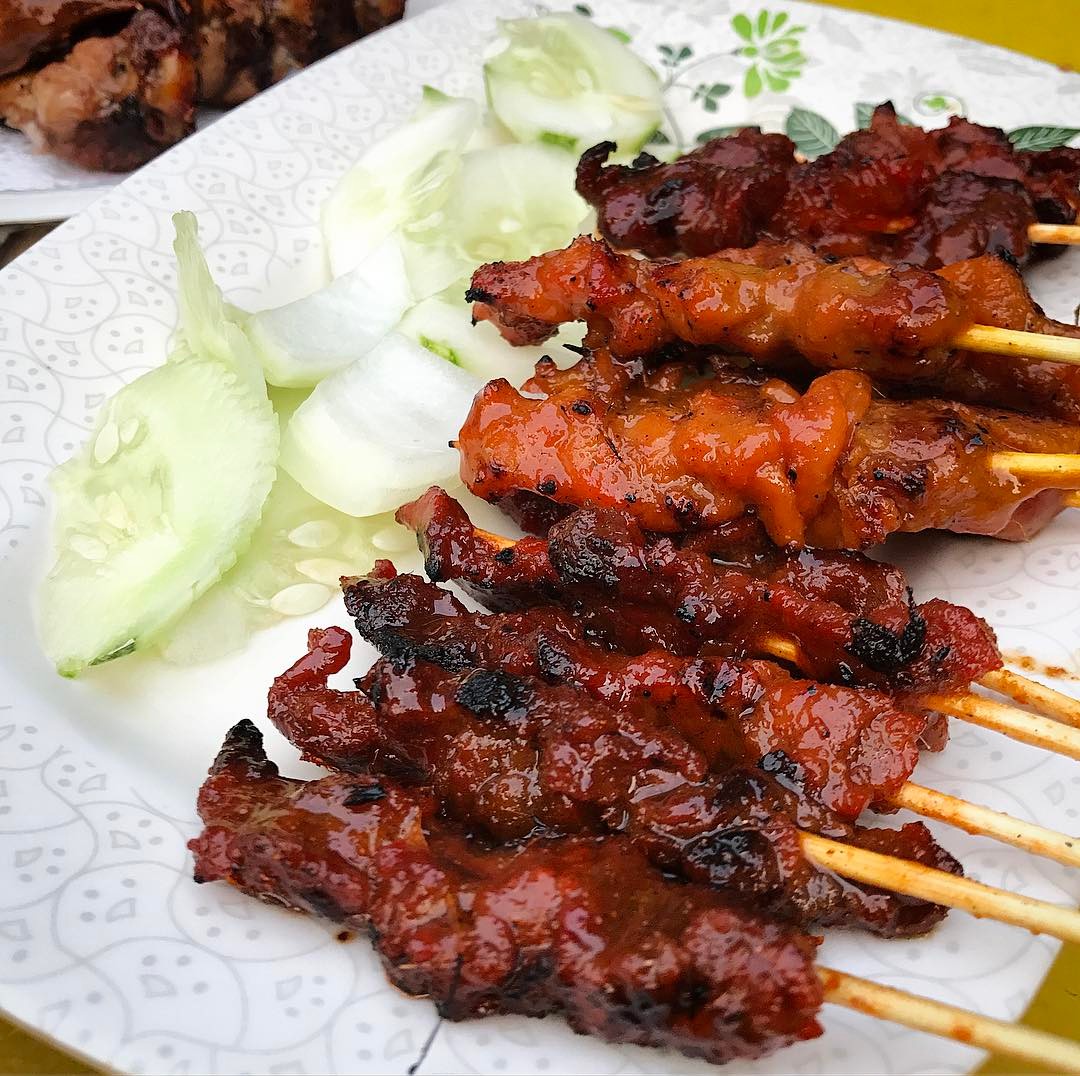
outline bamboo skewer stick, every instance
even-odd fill
[[[991,467],[995,470],[1009,473],[1016,478],[1037,480],[1046,488],[1073,490],[1080,485],[1080,454],[1066,453],[1038,453],[1002,451],[991,454]]]
[[[827,1001],[877,1018],[981,1048],[1012,1059],[1041,1066],[1052,1072],[1080,1073],[1080,1044],[1037,1030],[973,1013],[955,1006],[925,998],[825,967],[818,967],[818,973],[823,985]]]
[[[1031,242],[1067,245],[1075,245],[1080,244],[1080,224],[1054,224],[1036,223],[1028,227],[1027,235]]]
[[[1076,508],[1080,508],[1080,491],[1070,491],[1065,494],[1062,499],[1062,502],[1065,507]]]
[[[920,696],[919,701],[923,706],[1007,735],[1013,739],[1057,753],[1080,761],[1080,729],[1073,729],[1059,722],[976,695],[975,694],[929,694]]]
[[[1031,706],[1040,712],[1036,715],[1022,715],[1026,717],[1051,717],[1064,724],[1080,729],[1080,701],[1012,671],[1000,668],[986,674],[978,681],[981,685],[1010,697],[1023,705]],[[806,662],[796,642],[777,635],[767,635],[760,640],[761,649],[771,656],[804,668]],[[955,700],[963,699],[975,704],[985,702],[998,707],[1004,705],[973,694],[957,694],[949,697]],[[1011,712],[1013,721],[1022,721],[1021,712],[1007,708]],[[953,715],[968,718],[966,713]]]
[[[1007,669],[998,669],[984,675],[979,682],[983,686],[1007,696],[1022,705],[1029,706],[1045,715],[1076,728],[1080,728],[1080,701],[1031,679]]]
[[[972,834],[989,837],[1071,867],[1080,867],[1080,838],[1055,831],[923,786],[909,781],[890,800],[891,805],[906,808],[923,816],[947,823]]]
[[[952,347],[963,350],[1080,365],[1080,339],[1016,330],[984,325],[974,325],[951,340]]]
[[[1069,941],[1080,942],[1080,911],[1028,897],[919,864],[804,832],[800,836],[804,853],[817,865],[849,879],[965,911],[978,918],[988,918]]]

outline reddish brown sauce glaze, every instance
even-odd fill
[[[826,261],[805,248],[767,246],[754,251],[761,257],[718,255],[681,261],[646,261],[612,251],[605,243],[581,235],[568,247],[521,262],[494,263],[475,270],[470,291],[476,319],[493,321],[512,344],[540,343],[565,322],[582,321],[620,357],[644,356],[675,340],[745,354],[761,362],[775,362],[797,354],[819,369],[855,368],[886,377],[928,377],[951,361],[950,342],[973,322],[950,285],[936,274],[914,267],[889,265],[866,258]]]
[[[750,246],[775,212],[788,187],[788,173],[795,162],[795,145],[785,136],[746,129],[728,137],[715,139],[668,165],[647,154],[641,154],[631,166],[604,164],[616,148],[615,143],[603,143],[583,153],[577,169],[576,186],[579,194],[600,210],[598,224],[605,238],[617,248],[639,250],[654,258],[680,253],[707,254],[730,247]]]
[[[1080,213],[1080,149],[1040,153],[1015,150],[1003,131],[953,117],[945,128],[928,132],[899,120],[890,104],[876,108],[868,128],[847,134],[832,151],[811,162],[797,163],[790,141],[749,128],[714,140],[666,165],[644,154],[630,166],[603,166],[609,152],[606,144],[585,152],[579,165],[577,191],[597,209],[600,232],[617,248],[638,250],[652,257],[712,254],[730,246],[750,246],[764,237],[810,243],[820,252],[846,256],[868,254],[887,262],[910,262],[930,269],[987,253],[1004,253],[1021,262],[1033,253],[1027,230],[1033,222],[1072,223]]]
[[[266,758],[255,727],[243,722],[230,732],[198,799],[204,830],[191,844],[197,881],[225,880],[257,898],[328,918],[369,934],[391,982],[408,993],[432,997],[444,1018],[455,1020],[496,1013],[562,1014],[576,1031],[611,1041],[669,1048],[715,1063],[761,1056],[792,1042],[817,1036],[822,989],[812,963],[814,942],[793,930],[732,908],[711,887],[667,881],[623,838],[536,841],[514,848],[489,848],[467,839],[464,830],[436,819],[429,794],[382,779],[337,774],[309,783],[283,778]]]
[[[623,832],[655,862],[690,879],[721,887],[731,897],[796,922],[856,926],[886,935],[923,933],[945,913],[943,908],[841,882],[812,865],[802,853],[799,826],[872,848],[888,838],[901,855],[948,871],[960,869],[921,826],[905,827],[891,836],[852,827],[763,772],[737,768],[708,772],[707,761],[655,708],[614,706],[576,690],[482,666],[453,672],[425,660],[379,662],[357,683],[371,713],[362,721],[338,726],[336,740],[327,736],[327,714],[343,710],[311,695],[306,671],[298,691],[294,668],[271,689],[271,718],[305,756],[332,767],[399,777],[431,787],[442,814],[502,843],[548,833]],[[796,766],[776,751],[769,762],[782,779],[795,781]],[[324,638],[315,632],[311,640],[326,693],[325,675],[338,670],[323,661]]]
[[[727,545],[729,562],[716,564],[719,540],[704,549],[705,534],[687,549],[662,536],[645,537],[623,514],[610,510],[579,510],[566,517],[544,538],[528,537],[502,550],[475,530],[461,505],[436,487],[398,512],[398,519],[416,532],[431,579],[459,583],[488,608],[510,610],[557,603],[567,606],[579,621],[587,639],[633,654],[660,646],[684,655],[696,654],[703,645],[731,646],[745,653],[758,653],[761,634],[778,631],[797,641],[815,678],[920,692],[965,687],[1002,663],[991,628],[967,609],[935,600],[913,608],[896,572],[856,556],[808,554],[755,563],[747,550]],[[640,629],[642,621],[655,625],[651,636]]]
[[[956,335],[974,323],[1077,338],[1080,328],[1049,319],[1032,299],[1015,267],[991,254],[959,262],[934,272],[859,257],[829,261],[804,246],[769,242],[681,262],[649,262],[616,253],[600,242],[580,236],[570,247],[518,263],[499,263],[477,269],[470,294],[476,301],[476,317],[494,321],[512,344],[545,340],[561,322],[582,320],[590,327],[589,343],[606,346],[620,359],[643,357],[679,343],[746,355],[772,368],[801,374],[808,369],[859,369],[889,392],[932,394],[1075,421],[1080,414],[1080,367],[977,353],[951,347]]]
[[[851,371],[818,376],[801,395],[787,383],[716,361],[708,378],[687,360],[635,374],[601,349],[563,375],[547,366],[519,392],[504,381],[492,381],[478,394],[458,438],[461,477],[474,494],[496,502],[519,491],[535,492],[561,504],[617,507],[649,531],[674,533],[713,528],[753,512],[777,545],[864,548],[879,544],[892,533],[937,529],[1014,538],[1028,537],[1061,509],[1061,494],[1031,479],[1019,481],[992,465],[995,451],[1072,453],[1080,449],[1080,428],[1075,423],[1026,416],[933,399],[910,401],[872,399],[868,379]]]
[[[704,755],[709,766],[795,764],[797,784],[806,795],[850,821],[873,803],[885,806],[914,769],[929,718],[920,711],[903,709],[884,694],[795,678],[770,662],[683,656],[657,649],[633,656],[602,649],[588,642],[576,618],[565,609],[541,606],[520,614],[471,613],[458,604],[448,608],[446,592],[416,576],[355,579],[345,587],[345,604],[361,635],[388,656],[486,667],[582,689],[594,698],[642,712],[660,727],[667,723]]]

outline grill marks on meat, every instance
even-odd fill
[[[226,880],[255,897],[332,919],[369,934],[391,982],[410,994],[432,996],[442,1016],[455,1020],[496,1013],[562,1014],[576,1031],[611,1041],[670,1048],[714,1063],[761,1056],[790,1043],[821,1034],[816,1018],[823,996],[812,962],[814,943],[795,931],[731,908],[713,888],[665,880],[625,838],[540,840],[512,848],[488,848],[467,839],[464,830],[436,818],[429,794],[388,780],[339,774],[308,783],[283,778],[266,758],[255,727],[243,722],[231,731],[198,797],[204,832],[191,843],[197,881]]]
[[[50,152],[85,167],[109,171],[124,171],[133,169],[189,133],[194,127],[195,72],[184,30],[155,10],[137,10],[121,30],[108,36],[92,36],[77,43],[63,58],[0,81],[0,121],[27,134],[37,149]]]
[[[653,257],[711,254],[730,246],[749,246],[764,238],[796,240],[837,256],[868,255],[890,262],[910,262],[930,269],[984,254],[1004,253],[1021,262],[1033,252],[1026,230],[1033,222],[1072,223],[1080,213],[1080,149],[1039,152],[1016,151],[1002,131],[953,117],[946,128],[929,132],[899,121],[890,103],[876,108],[868,128],[846,135],[833,151],[807,163],[795,163],[793,145],[782,137],[749,129],[712,141],[670,164],[642,160],[637,167],[602,166],[608,155],[605,145],[586,152],[579,165],[578,192],[597,209],[600,232],[619,249],[637,249]]]
[[[573,687],[614,706],[630,706],[661,727],[669,725],[703,755],[711,770],[731,765],[784,766],[806,795],[850,821],[874,803],[886,806],[918,762],[920,740],[928,726],[928,715],[900,708],[886,695],[794,678],[769,662],[681,656],[659,649],[631,656],[590,645],[573,616],[561,608],[539,607],[522,614],[474,614],[447,598],[446,592],[417,576],[390,576],[385,568],[378,576],[354,579],[345,588],[345,604],[361,635],[398,660],[443,653],[470,664]]]
[[[940,690],[964,686],[1002,665],[991,628],[967,609],[936,600],[911,608],[906,587],[881,567],[851,556],[793,554],[771,565],[714,562],[713,550],[702,549],[705,535],[684,548],[662,535],[646,537],[623,513],[610,509],[580,509],[552,528],[547,538],[528,537],[501,551],[475,530],[461,505],[436,487],[399,511],[398,520],[415,531],[432,580],[457,582],[490,609],[510,610],[556,603],[570,608],[590,640],[633,654],[660,646],[688,656],[704,645],[728,646],[754,654],[763,632],[778,631],[798,641],[814,678],[916,691]],[[873,648],[864,645],[865,623],[876,624]],[[641,620],[657,625],[650,635],[638,629]]]
[[[678,253],[707,254],[729,247],[749,247],[773,215],[788,188],[788,172],[794,164],[794,145],[786,136],[747,129],[725,138],[715,139],[670,164],[663,164],[645,153],[630,166],[604,164],[616,148],[615,143],[605,142],[585,152],[577,165],[577,191],[600,211],[599,224],[604,235],[616,248],[639,250],[654,258]]]
[[[804,799],[765,773],[738,768],[709,774],[705,758],[660,716],[643,708],[615,707],[567,688],[483,666],[453,673],[425,661],[379,662],[358,683],[361,692],[339,693],[325,685],[326,674],[340,670],[348,659],[348,635],[333,629],[311,634],[311,652],[274,683],[268,712],[277,727],[313,761],[358,772],[397,775],[430,787],[445,816],[500,842],[546,834],[622,832],[656,864],[692,880],[717,886],[758,908],[798,923],[857,926],[886,935],[923,933],[942,917],[944,908],[841,881],[813,866],[802,854],[798,825],[875,850],[884,839],[901,856],[954,872],[960,868],[919,823],[892,832],[859,830]],[[369,709],[361,720],[337,725],[335,715],[354,705]]]
[[[287,74],[402,16],[402,0],[197,0],[0,0],[0,122],[24,131],[37,147],[89,168],[116,171],[133,169],[193,130],[195,102],[224,107],[241,102]]]
[[[601,349],[564,374],[546,368],[519,392],[503,380],[488,382],[475,399],[458,438],[461,477],[473,493],[495,503],[519,491],[537,492],[561,504],[617,507],[649,531],[676,533],[718,526],[753,512],[776,544],[858,549],[881,543],[892,532],[937,529],[1010,538],[1027,537],[1060,511],[1062,494],[994,470],[990,460],[995,451],[1076,452],[1080,447],[1080,430],[1074,422],[1031,417],[932,399],[905,401],[872,398],[868,378],[851,370],[817,376],[802,394],[786,383],[715,361],[710,377],[686,360],[638,374]]]

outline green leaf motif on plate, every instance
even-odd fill
[[[753,16],[741,12],[732,17],[731,24],[734,32],[744,43],[735,50],[737,54],[753,61],[744,76],[743,91],[747,98],[756,97],[766,89],[778,93],[788,89],[792,81],[800,76],[807,59],[801,48],[801,36],[806,30],[806,26],[790,25],[788,14],[783,12],[770,13],[767,9],[762,9]]]
[[[795,144],[798,150],[809,158],[814,158],[835,148],[839,140],[840,136],[835,127],[824,117],[808,109],[797,107],[791,110],[785,123],[785,133]]]
[[[692,100],[701,101],[706,112],[717,112],[719,99],[731,92],[730,85],[720,83],[706,84],[702,83],[697,85],[692,95]]]
[[[693,56],[693,49],[688,45],[675,46],[668,44],[661,44],[657,46],[661,59],[661,64],[672,69]]]
[[[1018,128],[1008,132],[1008,138],[1017,150],[1039,151],[1066,146],[1080,133],[1080,128],[1071,128],[1046,125],[1048,126],[1029,126]]]

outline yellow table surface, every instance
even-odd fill
[[[1074,70],[1080,70],[1080,0],[889,0],[833,0],[833,6],[889,16],[957,33],[1020,51]],[[1080,1038],[1080,946],[1066,945],[1024,1019],[1029,1025]],[[0,1019],[0,1074],[41,1074],[45,1076],[93,1073],[92,1069],[58,1049]],[[979,1071],[998,1074],[1026,1071],[1015,1063],[992,1059]]]

